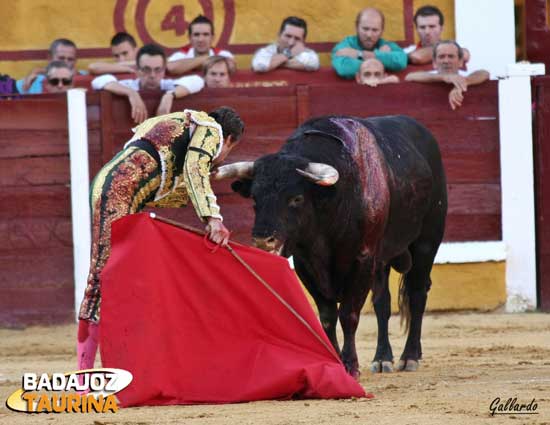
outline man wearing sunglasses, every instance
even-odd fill
[[[144,102],[139,93],[141,91],[156,91],[160,90],[165,92],[157,108],[156,114],[161,115],[170,113],[174,99],[183,97],[200,91],[205,86],[202,78],[196,75],[183,76],[177,79],[165,79],[166,65],[166,55],[162,48],[153,44],[148,44],[139,49],[136,57],[137,69],[137,79],[130,79],[118,80],[114,75],[108,74],[97,77],[92,81],[92,88],[96,90],[106,90],[118,95],[127,97],[131,106],[132,119],[137,123],[141,123],[149,116]]]
[[[62,39],[57,39],[52,42],[49,49],[49,58],[50,62],[59,61],[66,63],[68,69],[74,72],[77,59],[77,48],[74,42],[70,40],[61,38]],[[45,83],[47,71],[44,67],[34,68],[28,76],[23,79],[17,81],[17,89],[22,94],[36,94],[43,93],[44,91],[43,87]]]
[[[60,61],[51,61],[46,68],[46,78],[43,84],[43,92],[48,93],[59,93],[66,92],[68,89],[73,87],[73,69],[71,69],[67,63]]]
[[[44,74],[37,78],[36,82],[33,86],[32,92],[22,92],[22,94],[62,93],[64,92],[73,87],[73,82],[74,70],[65,61],[55,60],[49,63],[46,68]],[[17,83],[18,88],[19,90],[20,79]]]

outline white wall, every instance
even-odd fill
[[[515,62],[515,35],[514,12],[514,0],[455,0],[455,22],[456,40],[460,45],[468,48],[471,53],[471,59],[468,65],[468,70],[484,69],[490,72],[493,79],[497,77],[506,75],[506,66]]]

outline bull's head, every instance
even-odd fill
[[[339,175],[335,168],[326,164],[309,162],[301,158],[278,154],[264,156],[255,162],[240,162],[220,167],[216,173],[215,179],[231,178],[238,179],[232,183],[232,189],[245,197],[252,197],[254,201],[255,221],[252,234],[254,243],[257,247],[270,252],[286,256],[292,255],[296,241],[306,239],[308,231],[312,231],[316,218],[316,209],[322,200],[318,192],[323,190],[319,186],[332,186],[338,181]]]

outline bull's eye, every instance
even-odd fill
[[[291,198],[290,199],[288,203],[288,206],[291,207],[296,208],[301,206],[304,202],[304,196],[302,195],[298,195]]]

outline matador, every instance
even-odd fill
[[[244,130],[244,125],[238,114],[231,108],[221,107],[208,114],[200,111],[186,110],[149,119],[134,129],[135,134],[119,153],[98,172],[91,185],[90,200],[92,219],[92,242],[90,271],[83,300],[80,307],[77,352],[79,370],[93,368],[98,345],[98,327],[100,312],[100,274],[110,255],[111,223],[124,216],[138,212],[147,206],[164,207],[178,207],[187,205],[190,199],[199,218],[205,223],[208,236],[213,242],[226,245],[230,233],[223,224],[220,210],[210,184],[209,176],[212,169],[222,163],[232,149],[237,145]]]

